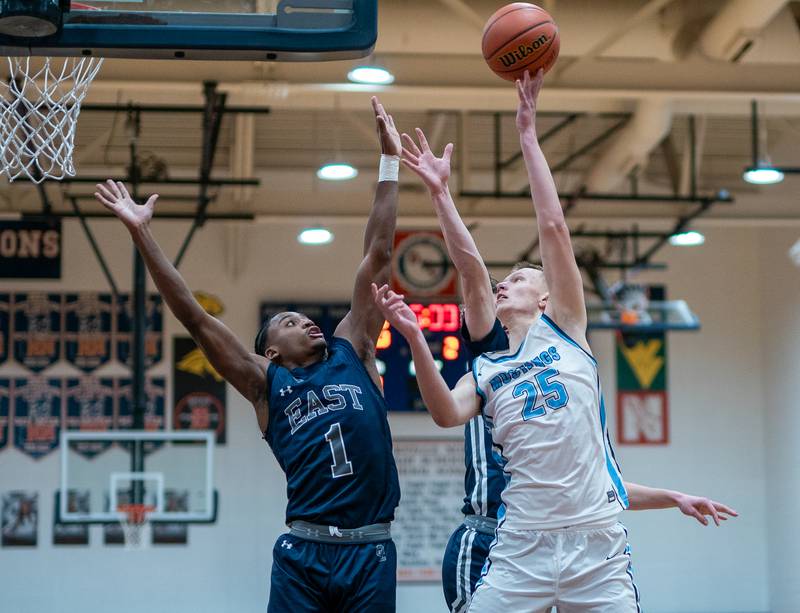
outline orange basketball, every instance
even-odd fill
[[[549,13],[534,4],[519,2],[507,5],[495,12],[484,27],[482,42],[482,50],[484,58],[492,71],[502,78],[511,81],[522,78],[527,69],[533,77],[541,67],[545,73],[553,66],[559,54],[560,44],[558,28]]]

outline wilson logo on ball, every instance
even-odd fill
[[[499,57],[499,61],[507,68],[512,66],[518,62],[523,60],[548,42],[548,38],[547,35],[542,35],[530,44],[521,44],[518,48]]]

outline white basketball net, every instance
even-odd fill
[[[24,176],[37,183],[49,178],[58,179],[76,175],[72,159],[76,126],[81,104],[91,83],[102,65],[103,59],[94,57],[76,58],[50,58],[8,57],[9,81],[0,82],[0,173],[11,181]]]
[[[125,546],[125,550],[133,551],[147,549],[151,541],[151,524],[147,516],[147,511],[153,510],[140,505],[135,508],[131,507],[122,509],[125,514],[120,520],[124,538]]]

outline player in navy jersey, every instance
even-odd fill
[[[501,463],[496,459],[491,438],[491,428],[479,414],[465,425],[465,496],[462,510],[466,519],[453,533],[448,542],[442,562],[442,585],[446,603],[451,613],[462,613],[466,611],[489,554],[497,526],[498,514],[502,505],[501,494],[506,482]],[[646,487],[625,481],[624,485],[629,495],[629,510],[644,510],[677,507],[687,516],[696,518],[702,525],[708,525],[707,515],[711,517],[717,526],[729,516],[737,516],[735,510],[705,497],[694,496],[676,491]],[[473,357],[489,352],[508,349],[508,337],[497,319],[493,328],[485,338],[476,341],[471,338],[466,324],[461,329],[467,347]],[[461,278],[462,286],[468,280]]]
[[[286,474],[288,499],[285,519],[291,530],[277,539],[274,549],[269,609],[270,613],[356,611],[374,613],[395,612],[396,553],[389,529],[400,495],[385,404],[375,363],[375,345],[384,321],[370,294],[370,283],[388,281],[397,207],[400,138],[391,116],[372,98],[382,156],[374,203],[365,231],[364,256],[356,274],[350,310],[335,331],[329,345],[318,327],[303,313],[281,312],[268,320],[256,336],[254,353],[249,352],[224,324],[205,312],[149,231],[156,195],[142,205],[135,204],[122,184],[111,181],[97,186],[96,198],[119,217],[130,232],[162,297],[220,374],[254,405],[259,428]]]

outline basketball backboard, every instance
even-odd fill
[[[213,478],[214,432],[187,432],[115,431],[103,432],[61,431],[61,475],[58,502],[59,522],[94,523],[117,522],[125,517],[124,508],[132,503],[144,504],[153,509],[147,516],[148,521],[159,522],[211,523],[216,520],[216,497]],[[138,456],[140,461],[134,462],[134,450]]]
[[[338,60],[364,57],[372,51],[377,37],[377,0],[91,0],[84,3],[72,2],[72,9],[65,13],[61,32],[41,38],[17,38],[13,36],[0,35],[0,54],[10,56],[86,56],[167,59],[302,61]]]
[[[640,308],[624,308],[620,305],[616,305],[605,303],[587,303],[588,325],[589,330],[607,329],[625,332],[693,331],[700,329],[700,321],[696,314],[692,312],[685,300],[659,301],[651,300]]]

